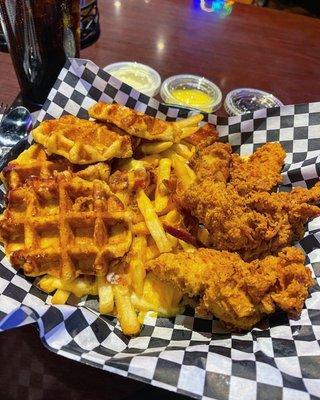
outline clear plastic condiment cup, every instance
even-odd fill
[[[135,89],[147,95],[152,97],[158,95],[161,84],[161,78],[158,72],[152,68],[147,65],[135,62],[127,61],[110,64],[103,68],[104,70]]]
[[[204,77],[187,74],[182,74],[169,77],[162,84],[160,92],[161,97],[164,102],[174,105],[184,106],[187,108],[191,108],[210,113],[218,110],[221,105],[222,99],[222,93],[218,86]],[[174,90],[184,90],[189,91],[186,93],[193,93],[190,91],[198,91],[202,92],[208,96],[208,100],[205,102],[197,102],[193,99],[199,96],[191,96],[184,101],[174,96]]]
[[[229,92],[226,97],[224,104],[224,107],[227,113],[231,116],[239,115],[256,111],[256,110],[266,108],[272,108],[282,106],[283,104],[280,100],[273,95],[267,92],[258,89],[248,88],[239,88]]]

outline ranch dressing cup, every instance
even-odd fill
[[[137,90],[151,97],[156,96],[159,92],[160,87],[161,83],[161,78],[157,71],[148,66],[147,65],[135,62],[120,62],[112,64],[105,67],[104,70],[113,76]]]

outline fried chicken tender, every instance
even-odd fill
[[[266,143],[251,155],[248,160],[244,160],[237,154],[232,154],[232,158],[230,176],[231,176],[230,183],[240,195],[245,195],[253,191],[269,191],[282,182],[281,174],[280,173],[286,154],[280,143]]]
[[[185,209],[190,212],[201,223],[207,228],[210,233],[211,246],[216,249],[237,252],[247,261],[270,254],[274,254],[294,241],[302,238],[304,231],[303,225],[309,220],[320,215],[320,208],[316,205],[320,200],[320,183],[316,184],[312,189],[296,188],[289,193],[281,193],[255,192],[249,196],[242,197],[234,190],[233,186],[220,182],[213,182],[205,180],[192,185],[185,193],[181,201]]]
[[[230,167],[231,159],[231,147],[228,143],[216,142],[215,138],[211,138],[200,143],[195,154],[190,161],[190,166],[195,172],[199,180],[209,179],[212,181],[217,181],[226,182],[229,178]]]
[[[208,140],[200,144],[194,157],[189,161],[197,176],[197,181],[187,189],[181,190],[176,190],[175,199],[177,205],[183,213],[189,220],[193,221],[190,215],[209,232],[209,238],[206,233],[204,244],[219,250],[225,250],[238,253],[247,261],[263,257],[269,254],[275,254],[280,250],[303,237],[304,229],[303,225],[312,218],[320,215],[320,208],[316,205],[320,200],[320,183],[310,190],[302,188],[296,188],[290,193],[268,193],[274,186],[281,182],[281,167],[284,161],[285,153],[281,145],[277,143],[268,143],[261,147],[246,161],[231,153],[231,145]],[[202,240],[197,233],[193,224],[187,227],[190,232]]]
[[[245,330],[249,330],[266,315],[274,313],[278,307],[293,317],[298,316],[308,295],[308,290],[314,283],[309,269],[304,266],[304,254],[294,246],[283,250],[277,257],[269,256],[262,260],[257,260],[250,263],[244,262],[237,254],[228,252],[202,248],[193,252],[167,253],[160,255],[157,259],[147,262],[146,268],[153,271],[162,281],[171,283],[185,294],[192,297],[197,296],[201,297],[199,309],[201,313],[210,312],[230,327]]]

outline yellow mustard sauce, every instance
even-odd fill
[[[212,103],[214,99],[206,93],[198,89],[175,89],[171,92],[171,96],[179,101],[179,102],[204,111],[210,112]]]

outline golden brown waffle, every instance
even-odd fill
[[[31,176],[45,178],[53,177],[54,173],[66,170],[72,170],[72,164],[63,158],[54,156],[49,158],[42,146],[38,144],[34,144],[20,154],[18,158],[8,164],[2,171],[2,179],[7,189],[9,190],[17,188],[23,185],[27,179],[31,177]]]
[[[7,208],[0,218],[0,236],[5,245],[6,254],[10,255],[12,265],[17,268],[23,268],[26,275],[33,276],[41,275],[46,273],[64,279],[73,279],[81,274],[90,275],[102,275],[106,273],[110,264],[124,255],[129,250],[132,238],[130,213],[126,210],[122,203],[110,190],[106,183],[98,180],[87,181],[67,171],[52,178],[29,178],[23,186],[9,191]]]
[[[138,137],[150,140],[171,141],[178,141],[183,137],[191,135],[199,129],[198,124],[204,117],[200,114],[196,115],[186,119],[174,122],[169,122],[152,117],[136,111],[124,106],[116,104],[97,103],[89,109],[89,116],[101,121],[114,124],[129,134]]]
[[[53,177],[58,173],[65,171],[74,172],[74,175],[82,178],[86,180],[92,181],[96,179],[108,182],[110,173],[110,167],[105,163],[99,163],[92,165],[83,167],[77,166],[72,164],[63,157],[54,155],[48,156],[42,145],[34,144],[21,153],[17,159],[11,162],[3,169],[1,177],[5,185],[8,190],[15,189],[22,186],[30,177],[47,178]]]
[[[57,154],[64,157],[74,164],[87,164],[109,160],[113,158],[126,158],[132,156],[132,149],[130,137],[126,135],[121,135],[108,129],[104,125],[94,122],[78,118],[71,115],[67,115],[59,119],[44,121],[35,129],[31,132],[35,141],[43,145],[49,153]]]

